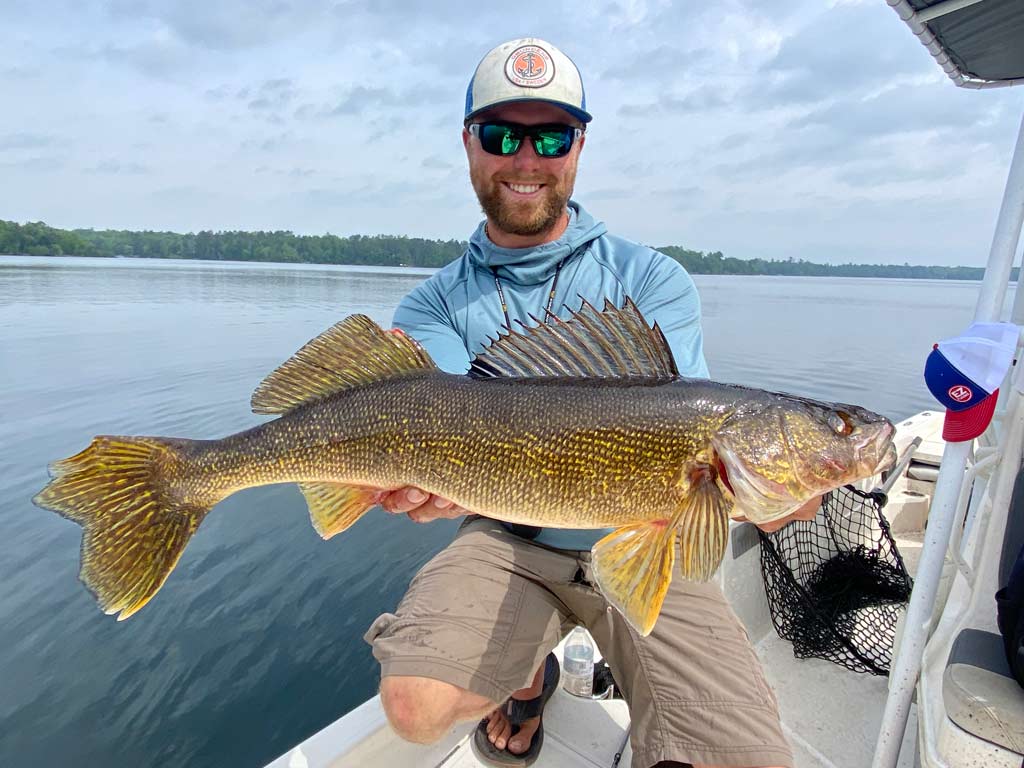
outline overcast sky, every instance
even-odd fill
[[[985,262],[1024,100],[1024,88],[966,91],[955,88],[884,0],[762,0],[505,3],[392,0],[370,3],[329,0],[108,0],[104,2],[0,0],[0,219],[47,222],[52,226],[172,230],[283,229],[312,234],[388,234],[465,239],[481,217],[468,180],[460,132],[466,85],[476,63],[493,45],[530,34],[550,40],[574,59],[582,72],[593,121],[581,162],[575,197],[616,233],[654,245],[674,244],[744,258],[802,258],[819,261],[981,265]]]

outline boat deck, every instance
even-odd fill
[[[755,646],[780,704],[784,729],[794,749],[797,768],[862,768],[869,765],[881,723],[886,693],[886,679],[854,672],[819,659],[795,659],[790,643],[771,633]],[[364,736],[348,750],[338,748],[344,738],[339,721],[321,733],[323,745],[330,744],[334,758],[317,754],[317,738],[311,739],[272,763],[272,768],[309,768],[313,766],[412,768],[476,768],[482,765],[475,757],[469,739],[474,724],[459,725],[440,743],[425,748],[397,740],[389,730],[376,696],[346,717],[345,731]],[[630,716],[623,700],[582,700],[558,689],[545,709],[545,745],[535,768],[612,768],[621,751],[620,768],[632,766],[627,730]],[[917,730],[913,713],[899,767],[910,768],[913,764],[913,737]],[[328,733],[339,726],[338,734]]]

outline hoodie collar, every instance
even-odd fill
[[[557,240],[530,248],[505,248],[495,245],[486,234],[483,221],[470,238],[467,254],[471,262],[478,267],[492,271],[499,279],[514,284],[529,285],[542,283],[551,278],[560,263],[569,255],[607,232],[604,223],[595,219],[577,203],[570,200],[568,204],[569,221],[566,230]]]

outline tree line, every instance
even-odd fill
[[[226,231],[222,232],[203,231],[185,234],[171,232],[81,229],[69,230],[57,229],[40,222],[22,224],[0,220],[0,254],[52,256],[133,257],[302,263],[431,267],[440,267],[461,255],[467,246],[466,241],[452,240],[447,241],[384,235],[367,236],[297,235],[289,231],[257,232]],[[983,268],[871,264],[826,264],[800,260],[739,259],[725,256],[720,252],[701,252],[674,246],[657,248],[679,262],[692,274],[870,277],[981,280]]]

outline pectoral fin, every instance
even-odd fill
[[[680,555],[680,569],[683,577],[693,581],[702,582],[709,580],[717,569],[724,555],[727,543],[729,514],[732,505],[717,483],[715,470],[709,466],[688,467],[681,486],[683,492],[680,509],[672,524],[673,528],[679,531]]]
[[[642,636],[648,635],[653,628],[670,582],[675,548],[675,531],[665,521],[624,526],[601,539],[592,547],[592,578],[604,596]]]
[[[323,539],[328,539],[350,527],[368,510],[378,503],[386,492],[377,488],[320,482],[318,483],[299,483],[299,487],[306,499],[313,526]]]

